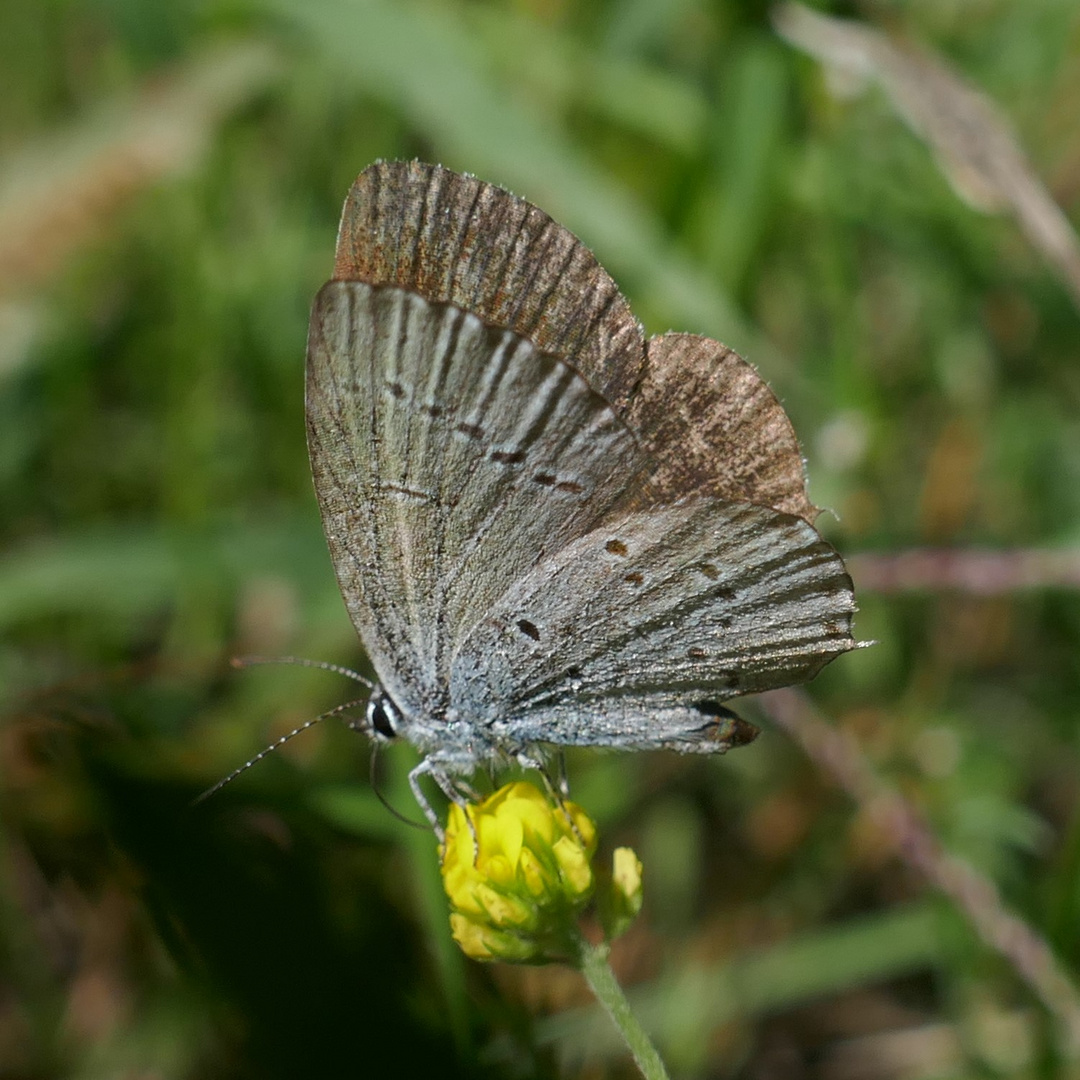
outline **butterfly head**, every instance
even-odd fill
[[[401,732],[403,721],[401,712],[381,684],[376,684],[368,700],[363,718],[358,718],[349,725],[355,730],[361,731],[377,741],[384,743],[394,741]]]

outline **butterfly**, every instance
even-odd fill
[[[348,195],[340,225],[333,276],[313,301],[307,350],[306,415],[311,469],[333,566],[349,614],[378,678],[358,726],[376,740],[407,739],[423,756],[409,783],[437,828],[417,781],[427,773],[454,799],[461,779],[480,766],[540,766],[552,749],[574,746],[719,754],[754,737],[756,730],[721,704],[729,698],[811,679],[834,657],[852,648],[853,588],[842,559],[814,528],[799,445],[784,409],[754,368],[720,343],[694,334],[669,333],[647,339],[618,288],[585,245],[536,206],[473,177],[416,161],[375,163],[361,173]]]

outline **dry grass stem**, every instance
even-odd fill
[[[777,6],[772,19],[783,38],[844,76],[877,81],[900,116],[932,150],[939,165],[958,195],[974,208],[987,212],[1011,211],[1029,241],[1055,269],[1080,308],[1080,242],[1070,222],[1043,183],[998,106],[989,97],[972,87],[940,58],[855,22],[823,16],[794,1]]]
[[[786,689],[769,692],[760,699],[765,711],[804,751],[811,760],[877,822],[883,833],[893,839],[896,854],[953,902],[987,945],[999,952],[1060,1024],[1063,1050],[1074,1058],[1080,1056],[1080,995],[1045,940],[1029,924],[1008,909],[995,884],[968,863],[944,851],[915,808],[880,779],[854,739],[846,732],[831,725],[818,713],[807,695],[799,689]]]
[[[871,553],[856,554],[847,559],[847,565],[858,588],[883,593],[915,591],[957,591],[986,596],[999,595],[1022,590],[1054,588],[1080,589],[1080,551],[1068,549],[1019,549],[1000,551],[969,549],[942,549],[924,548],[885,554]]]

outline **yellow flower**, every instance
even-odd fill
[[[444,887],[452,907],[451,924],[454,937],[465,953],[474,959],[540,963],[575,958],[581,943],[576,918],[590,900],[594,885],[591,862],[596,846],[596,826],[580,807],[568,802],[554,804],[532,784],[515,781],[482,801],[464,808],[452,804],[441,854]]]

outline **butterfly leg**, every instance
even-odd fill
[[[560,749],[555,756],[555,760],[557,773],[557,782],[558,790],[564,799],[569,798],[569,784],[566,766],[566,760],[565,753]]]
[[[408,775],[408,782],[415,799],[431,826],[440,844],[445,842],[445,833],[437,815],[419,786],[420,777],[427,774],[431,774],[442,789],[440,777],[426,758],[410,771]]]
[[[444,786],[443,790],[448,792],[448,796],[452,798],[452,801],[464,806],[464,802],[477,802],[481,801],[483,797],[477,789],[465,780],[460,778],[451,782],[451,787],[448,791]],[[449,796],[449,790],[452,790],[455,794]]]
[[[523,755],[518,756],[519,763],[523,768],[532,769],[538,772],[544,784],[547,794],[560,810],[576,839],[584,845],[584,840],[566,805],[569,794],[569,787],[565,767],[565,757],[560,751],[556,756],[557,777],[553,780],[544,761]]]
[[[479,838],[475,822],[472,815],[468,811],[468,804],[470,800],[477,803],[480,799],[480,795],[466,782],[461,780],[454,781],[445,773],[435,767],[430,767],[429,773],[449,800],[457,805],[462,809],[472,837],[474,850],[474,868],[477,864],[479,857]]]
[[[475,802],[479,797],[467,784],[460,782],[457,786],[446,773],[431,763],[429,759],[424,759],[408,775],[409,785],[418,804],[431,825],[440,844],[445,844],[445,831],[436,813],[424,795],[419,785],[419,779],[424,775],[429,775],[449,800],[462,808],[473,840],[475,863],[479,856],[479,840],[475,823],[472,817],[467,811],[467,803],[471,797]]]

